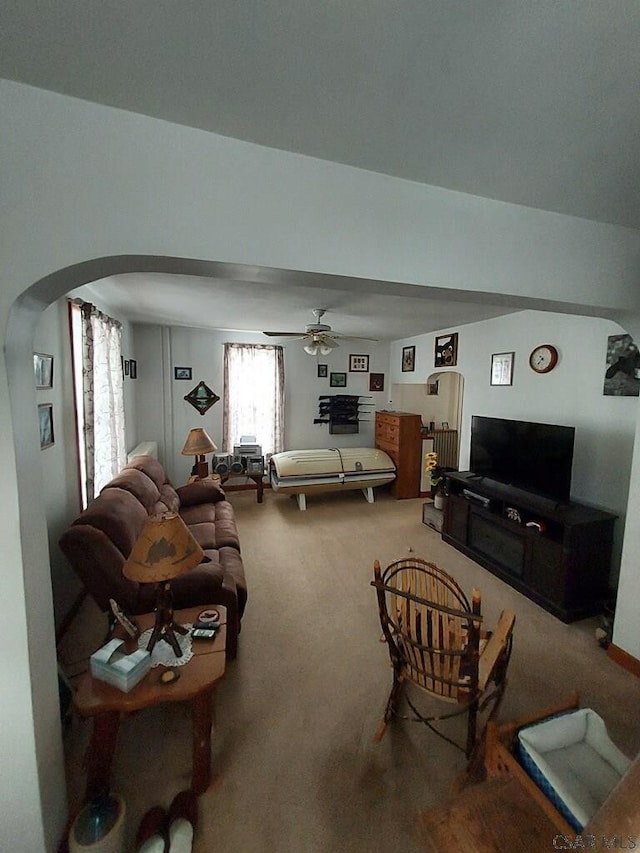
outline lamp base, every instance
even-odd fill
[[[209,471],[208,463],[203,455],[196,459],[196,463],[194,467],[196,476],[200,479],[205,479],[208,477]]]
[[[157,603],[155,613],[155,624],[147,646],[147,651],[151,652],[158,641],[163,640],[169,644],[177,657],[182,657],[182,652],[175,634],[187,635],[188,629],[173,621],[173,609],[171,589],[169,582],[159,583]]]

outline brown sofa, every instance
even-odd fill
[[[103,611],[110,611],[109,599],[113,598],[124,610],[132,614],[151,613],[155,606],[156,590],[154,584],[140,584],[123,577],[122,568],[148,516],[171,511],[179,513],[204,551],[207,560],[188,573],[170,582],[175,609],[211,604],[225,605],[227,612],[227,656],[236,657],[238,633],[247,598],[245,576],[233,508],[220,487],[211,481],[198,482],[175,488],[170,484],[160,462],[148,455],[136,458],[105,486],[97,497],[63,534],[59,541],[60,547],[92,597]]]

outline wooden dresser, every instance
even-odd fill
[[[375,416],[375,447],[385,451],[392,458],[397,470],[396,477],[391,487],[391,493],[398,499],[417,498],[420,494],[421,450],[421,418],[419,414],[391,411],[376,411]]]

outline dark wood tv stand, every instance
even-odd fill
[[[574,502],[561,504],[526,491],[476,476],[471,472],[455,472],[447,475],[448,492],[443,519],[442,538],[447,542],[563,621],[570,622],[601,612],[609,593],[608,585],[614,527],[616,515]]]

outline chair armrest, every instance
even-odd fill
[[[483,649],[479,660],[478,683],[479,691],[483,692],[491,679],[502,657],[508,648],[515,623],[515,613],[503,609],[496,627]]]

